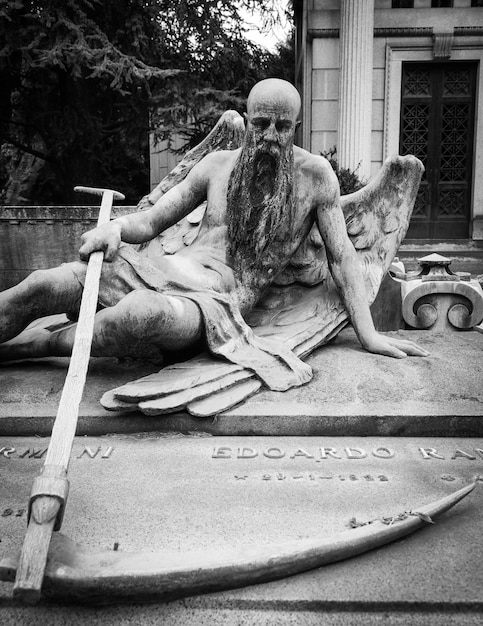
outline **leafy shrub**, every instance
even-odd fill
[[[357,191],[366,185],[366,181],[360,179],[357,173],[358,166],[354,172],[348,168],[339,167],[339,163],[336,157],[337,151],[335,146],[334,146],[328,150],[320,153],[321,155],[327,159],[332,167],[339,181],[341,195],[346,195]]]

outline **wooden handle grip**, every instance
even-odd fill
[[[73,191],[95,195],[102,196],[107,192],[111,192],[114,199],[119,200],[124,200],[125,196],[120,192],[114,190],[101,188],[88,187],[84,186],[75,186]]]

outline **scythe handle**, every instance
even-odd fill
[[[30,518],[21,554],[14,589],[14,596],[30,603],[38,602],[46,564],[47,554],[53,529],[60,528],[68,491],[68,482],[66,477],[77,424],[79,409],[88,369],[94,326],[94,317],[96,312],[103,257],[103,251],[95,251],[89,258],[72,353],[55,420],[44,466],[41,472],[42,480],[35,481],[29,505]],[[109,189],[103,190],[82,187],[76,189],[97,195],[102,191],[102,201],[97,225],[101,225],[109,221],[113,198],[125,198],[122,194]]]
[[[124,194],[114,190],[99,188],[80,186],[74,187],[74,191],[78,192],[102,196],[107,193],[112,193],[113,199],[120,200],[124,200],[125,198]],[[102,218],[99,215],[98,221],[98,225],[100,225],[99,220]]]

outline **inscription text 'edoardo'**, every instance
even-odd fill
[[[269,446],[259,449],[249,446],[241,446],[235,447],[222,445],[211,448],[211,458],[216,459],[290,459],[294,460],[306,458],[318,462],[330,459],[347,460],[368,459],[372,457],[380,459],[393,459],[397,454],[395,450],[387,446],[377,446],[370,449],[353,446],[346,446],[341,448],[329,447],[302,447],[286,448],[278,446]],[[483,448],[476,447],[469,451],[458,448],[447,451],[427,446],[416,446],[414,450],[415,456],[424,460],[457,460],[478,461],[483,459]],[[412,452],[405,450],[410,457]]]
[[[292,449],[286,449],[275,446],[271,446],[260,450],[246,446],[235,448],[227,446],[218,446],[213,449],[212,458],[221,459],[228,459],[232,458],[243,459],[247,459],[259,457],[264,457],[268,459],[280,459],[284,458],[295,459],[305,458],[310,459],[319,460],[331,458],[338,459],[360,459],[367,458],[368,454],[378,458],[393,458],[395,455],[395,451],[389,447],[381,446],[374,448],[368,452],[364,449],[359,447],[345,447],[341,450],[331,447],[319,447],[315,450],[309,450],[301,447]]]

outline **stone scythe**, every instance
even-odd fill
[[[89,260],[73,350],[56,417],[44,465],[39,476],[34,479],[28,509],[28,526],[18,566],[14,589],[15,596],[28,602],[34,602],[39,599],[52,531],[60,529],[69,489],[67,474],[73,441],[75,434],[79,410],[89,362],[95,315],[97,306],[99,283],[103,259],[103,251],[92,253]],[[114,190],[76,187],[76,191],[101,195],[102,199],[98,221],[98,225],[109,222],[113,199],[124,200],[124,195]]]
[[[52,538],[42,588],[45,597],[57,601],[71,601],[103,604],[116,601],[171,600],[181,597],[218,591],[271,581],[299,573],[354,556],[401,538],[429,523],[436,517],[449,509],[473,490],[475,484],[471,484],[413,512],[400,514],[392,518],[386,518],[329,536],[296,541],[287,544],[224,551],[194,552],[133,553],[117,551],[96,551],[76,543],[59,533]],[[0,580],[13,581],[20,565],[16,558],[0,560]],[[31,602],[40,595],[29,591],[20,597]],[[32,558],[32,567],[36,566],[36,561]]]

